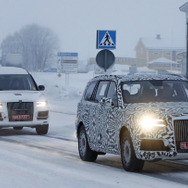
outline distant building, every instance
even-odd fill
[[[169,71],[169,70],[173,71],[171,70],[181,71],[181,64],[171,60],[164,58],[160,58],[153,60],[147,63],[147,67],[154,70],[164,70]]]
[[[137,59],[141,62],[146,65],[146,63],[162,57],[173,61],[178,62],[179,60],[177,55],[185,51],[185,48],[181,47],[175,46],[169,41],[167,39],[161,38],[161,37],[158,33],[155,38],[140,38],[135,48],[136,54],[136,59]]]

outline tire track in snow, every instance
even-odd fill
[[[66,112],[58,111],[50,110],[50,112],[59,113],[67,115],[76,115],[76,113]]]

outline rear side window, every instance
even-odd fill
[[[90,84],[86,90],[85,92],[84,99],[88,101],[92,100],[91,99],[91,97],[92,95],[97,82],[94,82],[90,83]]]
[[[99,85],[98,86],[97,93],[96,94],[95,101],[98,102],[105,96],[107,87],[109,83],[109,81],[100,81]]]

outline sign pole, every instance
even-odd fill
[[[186,42],[186,77],[188,80],[188,18],[186,18],[186,24],[187,28],[185,29],[187,29]]]
[[[105,57],[104,58],[105,64],[104,69],[106,73],[107,67],[107,51],[105,49]]]
[[[67,92],[69,89],[69,73],[65,73],[65,85]]]

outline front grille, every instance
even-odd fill
[[[177,149],[178,154],[179,153],[188,153],[188,149],[181,149],[180,147],[180,143],[183,142],[188,142],[188,120],[175,120],[174,123],[175,137]]]
[[[33,102],[9,102],[11,103],[7,103],[7,105],[9,121],[32,121],[33,119],[33,110],[34,112]]]

